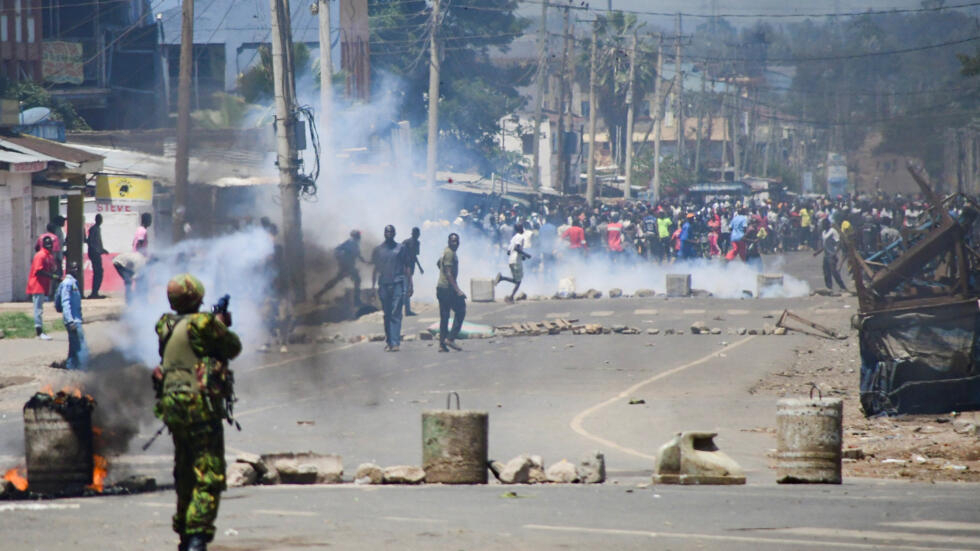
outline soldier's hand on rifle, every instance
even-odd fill
[[[230,312],[222,312],[215,315],[225,325],[229,327],[232,325],[232,316]]]

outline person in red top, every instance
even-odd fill
[[[623,252],[623,224],[620,222],[618,217],[614,217],[612,221],[606,225],[607,245],[612,255],[614,261],[617,259],[619,254]]]
[[[43,305],[51,287],[51,280],[55,273],[56,267],[54,257],[52,253],[53,241],[50,236],[43,236],[42,241],[42,248],[33,256],[26,291],[32,298],[35,329],[37,338],[44,340],[52,340],[49,336],[43,332]]]
[[[563,232],[561,237],[569,242],[570,248],[580,253],[584,252],[587,247],[584,229],[581,226],[581,220],[575,219],[570,227]]]

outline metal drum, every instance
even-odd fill
[[[488,413],[483,411],[459,410],[459,396],[454,392],[447,399],[447,409],[425,411],[422,415],[423,458],[422,467],[426,474],[425,482],[432,483],[457,484],[487,484],[488,444]],[[456,396],[456,410],[448,409],[452,395]]]
[[[776,469],[779,483],[817,483],[838,484],[842,483],[841,468],[842,428],[842,401],[838,399],[814,399],[780,399],[777,406],[777,450]]]
[[[81,493],[87,485],[92,484],[93,470],[93,438],[91,409],[82,407],[55,409],[45,404],[35,404],[33,400],[26,404],[23,411],[24,421],[27,478],[30,492],[61,495]]]

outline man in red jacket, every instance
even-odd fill
[[[50,291],[51,279],[55,275],[56,267],[54,257],[52,253],[53,241],[50,236],[44,235],[42,241],[42,246],[34,256],[32,261],[26,289],[26,293],[31,295],[33,303],[33,313],[37,339],[45,340],[52,340],[49,336],[43,332],[43,304]]]

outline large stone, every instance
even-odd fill
[[[494,280],[490,278],[471,278],[470,283],[470,288],[471,292],[469,297],[471,302],[493,302],[495,298],[494,293]]]
[[[425,473],[422,467],[401,465],[386,467],[383,472],[383,479],[385,484],[421,484],[425,479]]]
[[[618,288],[614,288],[609,290],[608,295],[611,298],[617,298],[622,297],[623,293],[622,289]]]
[[[532,465],[528,474],[528,482],[533,484],[536,483],[544,483],[548,481],[541,456],[533,455],[535,456],[531,456]]]
[[[691,274],[666,274],[666,293],[668,297],[685,297],[691,294]]]
[[[606,477],[606,473],[604,455],[599,451],[594,451],[582,457],[576,469],[577,475],[581,482],[586,483],[603,483]]]
[[[524,291],[517,293],[514,298],[515,298],[515,301],[522,301],[527,300],[528,296]]]
[[[634,293],[636,297],[644,298],[648,297],[655,296],[655,292],[654,290],[643,288],[645,289],[639,289]]]
[[[710,332],[710,328],[703,321],[697,321],[691,324],[690,329],[691,334],[697,335],[704,333],[706,334]]]
[[[280,483],[287,484],[315,484],[338,483],[342,481],[343,470],[342,461],[340,455],[324,454],[318,454],[311,452],[300,453],[286,452],[284,453],[266,454],[261,457],[270,470],[277,472]]]
[[[655,483],[674,484],[745,484],[745,475],[740,466],[731,458],[719,450],[712,440],[718,433],[708,432],[690,431],[679,433],[669,442],[662,446],[658,452],[653,480]]]
[[[602,297],[602,292],[598,290],[589,288],[590,289],[584,293],[585,298],[594,299],[598,299]]]
[[[363,463],[357,467],[355,478],[355,482],[362,484],[382,484],[384,481],[384,471],[379,465],[372,463]]]
[[[251,464],[242,462],[235,462],[228,465],[226,473],[226,482],[228,487],[241,487],[256,484],[259,478],[259,474]]]
[[[647,329],[647,334],[652,335],[658,335],[660,332],[661,331],[657,328],[651,328]]]
[[[243,452],[236,457],[236,462],[241,463],[246,463],[252,466],[260,476],[268,471],[268,468],[260,455],[251,453]]]
[[[558,483],[573,483],[579,480],[575,465],[564,459],[549,466],[546,470],[546,476],[549,482]]]
[[[523,454],[508,461],[500,473],[499,477],[500,481],[506,484],[519,484],[528,483],[531,469],[534,467],[534,463],[528,455]]]

